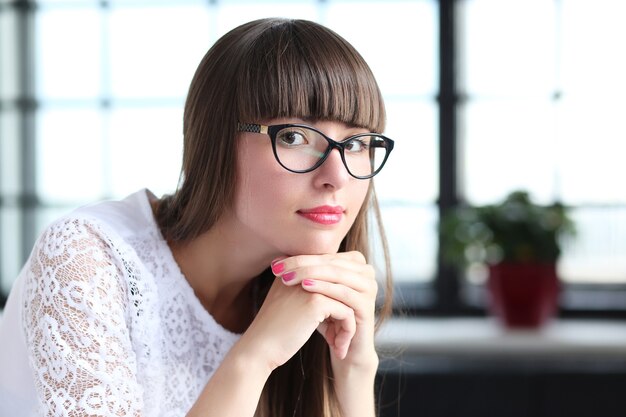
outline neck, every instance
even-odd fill
[[[216,321],[229,330],[242,333],[252,319],[253,305],[251,286],[252,281],[267,268],[278,253],[260,250],[260,246],[251,242],[249,236],[236,232],[236,228],[228,227],[228,221],[220,221],[208,231],[192,241],[182,244],[169,244],[175,259],[188,282],[203,305]]]

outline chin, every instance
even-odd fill
[[[298,255],[321,255],[323,254],[338,253],[341,242],[334,241],[330,242],[317,241],[314,239],[308,239],[307,241],[303,241],[297,244],[288,246],[283,252],[293,256]]]

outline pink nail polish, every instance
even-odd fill
[[[289,271],[291,272],[284,273],[282,277],[285,282],[291,281],[295,276],[295,272],[293,271]]]
[[[302,284],[305,286],[313,286],[314,284],[314,280],[308,279],[306,279],[302,281]]]
[[[271,266],[272,272],[275,274],[279,274],[284,271],[284,264],[282,263],[273,263]]]

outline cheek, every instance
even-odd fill
[[[246,207],[246,212],[250,214],[264,212],[277,207],[281,201],[285,200],[289,194],[282,191],[282,189],[275,179],[270,180],[261,176],[248,175],[241,183],[240,189],[238,193],[238,199],[241,207]]]
[[[354,191],[352,193],[352,199],[355,205],[360,208],[362,205],[367,203],[365,200],[367,196],[370,185],[370,180],[358,180],[354,187]]]
[[[279,202],[286,199],[290,194],[286,191],[290,188],[284,186],[283,182],[284,171],[276,162],[272,154],[268,155],[264,152],[252,153],[243,149],[239,154],[238,173],[238,183],[235,199],[238,215],[247,219],[263,217],[264,213],[275,209]]]

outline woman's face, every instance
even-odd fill
[[[370,180],[356,179],[347,172],[338,150],[334,148],[323,164],[314,171],[300,174],[287,171],[276,161],[268,134],[252,133],[241,133],[237,139],[239,148],[237,161],[238,181],[233,212],[235,223],[250,243],[261,245],[258,249],[269,252],[273,255],[289,255],[335,253],[354,221],[363,203],[368,190]],[[266,125],[297,123],[313,126],[334,140],[340,141],[354,134],[365,132],[364,129],[351,127],[341,122],[325,121],[306,121],[298,119],[274,119],[261,122]]]

